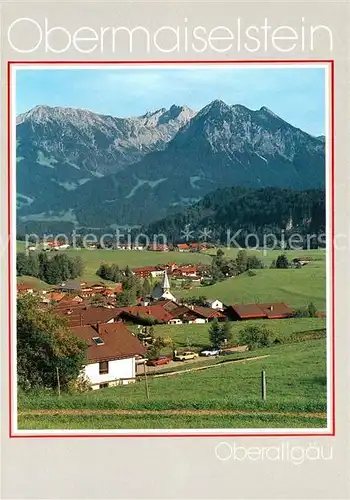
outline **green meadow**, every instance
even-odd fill
[[[286,252],[289,260],[298,257],[306,256],[312,259],[311,263],[300,269],[268,269],[254,270],[254,277],[247,273],[210,286],[194,286],[188,290],[175,289],[175,294],[180,297],[204,295],[209,298],[218,298],[226,304],[277,301],[282,301],[296,308],[303,307],[312,301],[318,309],[324,311],[326,306],[326,281],[325,250],[297,251],[291,250]],[[217,250],[210,250],[199,253],[137,251],[108,250],[70,249],[65,252],[70,256],[80,255],[85,263],[85,268],[82,279],[91,283],[102,280],[95,274],[102,262],[117,264],[121,267],[138,267],[168,263],[168,262],[201,264],[210,264],[212,254]],[[282,251],[272,250],[266,252],[252,250],[247,253],[257,255],[268,267]],[[46,284],[33,278],[21,277],[18,282],[30,282],[42,289]],[[224,249],[227,258],[235,258],[238,249]],[[24,242],[17,242],[17,251],[24,251]]]
[[[265,325],[271,333],[271,340],[277,342],[286,343],[299,341],[311,334],[324,331],[326,327],[326,322],[324,318],[292,318],[290,319],[266,320],[249,320],[242,322],[231,322],[232,342],[234,345],[238,345],[239,332],[248,326],[255,325]],[[174,343],[177,348],[185,348],[202,349],[209,346],[209,332],[210,324],[205,324],[166,325],[157,325],[154,327],[156,336],[167,337],[171,337]]]
[[[326,273],[325,264],[313,263],[299,269],[267,269],[254,270],[253,277],[246,273],[209,286],[202,286],[193,288],[190,290],[182,290],[177,294],[182,297],[191,296],[199,296],[203,295],[209,298],[220,299],[224,304],[243,303],[270,302],[284,302],[293,307],[298,308],[306,306],[309,302],[313,302],[319,311],[324,311],[326,307]]]
[[[143,377],[134,384],[80,394],[64,394],[59,397],[54,391],[26,394],[20,393],[18,399],[19,429],[80,429],[189,428],[232,428],[255,427],[259,428],[308,427],[326,427],[326,345],[324,339],[320,339],[250,351],[249,356],[269,356],[264,358],[236,363],[229,363],[224,359],[209,369],[156,378],[148,377],[149,400],[147,396]],[[266,372],[267,388],[266,402],[261,399],[261,370]]]

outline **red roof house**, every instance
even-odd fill
[[[279,319],[292,317],[294,316],[294,312],[289,306],[284,303],[255,303],[250,304],[237,304],[231,305],[228,309],[228,313],[231,318],[235,320],[252,319]]]

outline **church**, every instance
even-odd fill
[[[177,302],[177,300],[175,296],[171,293],[170,288],[170,284],[168,276],[166,271],[164,271],[164,275],[162,281],[155,286],[152,292],[152,299],[154,300],[158,300],[162,299],[171,300],[175,302]]]

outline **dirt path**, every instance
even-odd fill
[[[223,416],[227,415],[258,416],[272,416],[301,417],[326,418],[326,412],[290,412],[262,410],[238,410],[192,409],[180,409],[158,410],[139,410],[117,409],[45,409],[41,410],[35,410],[19,411],[18,416],[84,416],[111,415],[148,416],[153,415],[160,416],[199,416]]]

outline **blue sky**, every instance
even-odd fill
[[[212,66],[205,68],[147,68],[143,67],[106,69],[74,69],[18,70],[16,80],[16,112],[20,114],[40,104],[84,108],[99,113],[122,117],[140,115],[150,110],[169,107],[173,104],[185,105],[198,110],[214,99],[221,99],[228,104],[241,104],[253,109],[266,106],[287,121],[313,135],[324,135],[325,99],[324,68],[261,68],[223,67]]]

